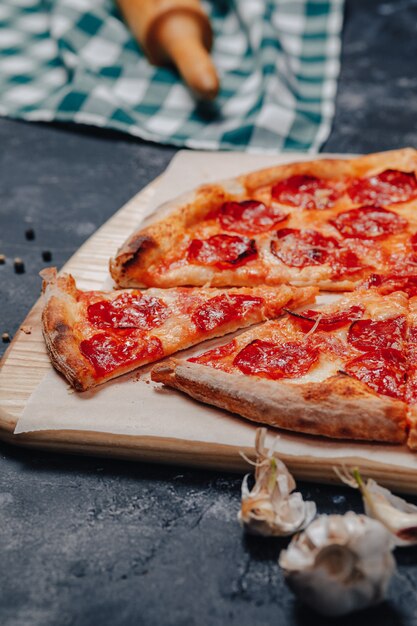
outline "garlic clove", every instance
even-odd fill
[[[266,428],[259,428],[256,432],[255,448],[257,455],[255,466],[255,484],[250,491],[248,484],[249,475],[243,478],[241,509],[238,515],[239,520],[247,532],[265,536],[288,536],[306,527],[316,515],[316,505],[312,502],[304,502],[300,493],[294,491],[296,484],[292,476],[285,465],[277,456],[273,446],[269,451],[265,446]]]
[[[353,575],[358,559],[356,555],[344,545],[336,544],[332,544],[323,547],[317,555],[315,561],[315,568],[323,568],[329,576],[333,579],[342,581],[347,580]]]
[[[365,510],[367,514],[382,522],[397,538],[397,545],[411,545],[417,543],[417,507],[394,495],[388,490],[378,485],[374,480],[369,479],[365,487],[367,495],[364,499]]]
[[[365,516],[350,512],[342,516],[333,515],[329,516],[323,515],[315,519],[306,530],[293,538],[287,549],[281,552],[279,562],[284,571],[287,582],[297,596],[317,611],[327,616],[339,616],[371,606],[383,600],[391,577],[396,566],[392,554],[394,543],[390,534],[381,523]]]
[[[417,506],[414,505],[399,497],[394,495],[387,489],[379,485],[373,479],[369,479],[365,484],[359,471],[356,467],[350,474],[346,469],[345,472],[335,471],[344,483],[360,490],[362,495],[366,514],[375,519],[379,520],[395,537],[397,546],[403,546],[417,544]]]

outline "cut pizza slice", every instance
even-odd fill
[[[242,176],[222,183],[204,186],[164,207],[149,224],[131,236],[110,263],[110,272],[120,287],[172,287],[182,285],[241,286],[291,284],[299,286],[314,285],[323,290],[339,291],[352,290],[371,273],[398,273],[417,266],[417,150],[406,149],[351,159],[327,159],[282,165]]]
[[[224,345],[187,360],[170,360],[155,367],[152,372],[152,379],[178,389],[201,401],[229,410],[251,420],[294,431],[330,437],[399,443],[407,438],[405,391],[406,363],[405,349],[408,303],[406,294],[398,292],[382,296],[374,290],[356,292],[334,303],[298,313],[290,310],[282,319],[267,322],[240,335]]]
[[[297,307],[301,304],[314,301],[317,290],[313,288],[303,290],[288,286],[277,288],[268,287],[223,289],[204,288],[150,289],[144,292],[137,290],[128,290],[111,292],[93,291],[84,292],[78,289],[71,275],[56,276],[56,271],[47,269],[43,273],[46,302],[42,317],[44,338],[52,363],[78,391],[82,391],[198,343],[280,315],[285,306]]]

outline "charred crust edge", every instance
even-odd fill
[[[117,255],[117,259],[124,255],[128,256],[122,262],[122,267],[126,269],[136,262],[140,254],[145,251],[156,245],[155,239],[150,236],[146,235],[139,235],[133,237],[125,246],[123,250]]]

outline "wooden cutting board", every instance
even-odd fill
[[[161,436],[159,429],[141,436],[71,429],[34,431],[15,435],[14,430],[33,392],[51,368],[45,349],[40,326],[41,302],[37,301],[22,325],[26,332],[30,327],[30,334],[19,330],[7,351],[0,365],[0,439],[13,444],[69,453],[93,455],[237,471],[244,471],[249,468],[238,453],[242,448],[249,456],[253,451],[250,446],[234,445],[227,437],[222,444],[221,432],[217,440],[201,441],[194,437],[180,436]],[[165,200],[179,194],[175,176],[168,177],[170,184],[165,184],[164,194],[159,193],[161,178],[156,180],[144,189],[122,208],[83,245],[62,269],[73,274],[81,288],[100,289],[108,277],[108,259],[155,204],[156,197]],[[214,163],[221,158],[227,165],[227,176],[277,163],[295,159],[289,155],[278,157],[260,157],[230,154],[218,156],[212,153],[179,153],[179,159],[184,161],[184,179],[180,182],[185,189],[190,163],[199,168],[199,183],[213,180]],[[417,464],[415,469],[406,461],[402,467],[401,459],[395,463],[376,461],[364,454],[362,449],[361,454],[349,456],[345,461],[350,465],[359,464],[364,475],[369,475],[388,487],[404,492],[417,493]],[[280,454],[283,459],[298,478],[321,482],[336,482],[333,466],[339,461],[330,455],[320,457],[320,446],[328,448],[330,444],[317,438],[315,442],[315,455],[303,454]]]

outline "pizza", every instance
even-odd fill
[[[78,391],[82,391],[198,343],[280,315],[285,306],[296,307],[304,303],[313,302],[317,291],[315,288],[301,289],[286,285],[276,288],[265,286],[232,289],[196,288],[149,289],[145,292],[136,289],[111,292],[78,290],[72,275],[56,276],[56,270],[43,270],[45,305],[42,316],[43,334],[52,363]]]
[[[251,326],[229,341],[191,357],[171,358],[154,366],[151,379],[184,392],[194,398],[255,421],[296,432],[335,438],[407,444],[417,451],[417,151],[410,148],[349,159],[326,159],[286,164],[246,174],[222,183],[206,185],[164,206],[128,239],[109,264],[118,291],[79,291],[72,276],[45,273],[43,331],[52,363],[80,392],[201,342]],[[314,305],[318,291],[337,292],[330,296],[319,295],[322,304]]]
[[[254,421],[293,431],[335,438],[401,443],[408,439],[410,447],[417,449],[417,297],[408,298],[406,293],[399,291],[381,293],[375,288],[360,289],[332,304],[295,311],[288,308],[285,316],[244,332],[228,343],[185,360],[172,359],[155,367],[152,372],[153,380],[178,389],[201,401],[223,408]]]
[[[412,274],[417,267],[417,150],[404,149],[349,159],[327,159],[287,164],[244,175],[220,184],[206,185],[163,208],[162,218],[150,223],[133,234],[110,262],[111,275],[119,287],[238,286],[277,285],[313,286],[330,291],[351,291],[372,275]]]

